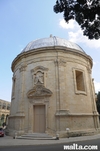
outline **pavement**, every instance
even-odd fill
[[[58,140],[30,140],[26,139],[28,140],[24,139],[12,139],[14,138],[10,136],[6,136],[6,134],[4,137],[0,137],[0,147],[7,146],[18,146],[33,145],[46,145],[50,144],[48,145],[53,144],[59,144],[72,142],[73,144],[73,142],[82,141],[89,140],[98,139],[100,138],[100,134],[96,134],[98,135],[86,136],[75,137],[65,138],[61,138]]]

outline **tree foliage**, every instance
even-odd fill
[[[77,21],[77,22],[80,26],[83,31],[83,35],[85,35],[90,39],[99,39],[100,37],[100,0],[56,0],[56,3],[54,7],[54,12],[57,13],[62,13],[63,11],[65,21],[68,23],[69,20],[73,19]]]
[[[98,92],[97,97],[97,99],[96,104],[98,113],[100,114],[100,92]]]

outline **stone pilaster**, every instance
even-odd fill
[[[25,99],[24,101],[25,97],[25,73],[27,65],[26,67],[26,65],[22,65],[19,69],[20,75],[20,91],[18,103],[19,103],[18,108],[19,106],[18,111],[18,113],[24,113],[24,103]]]

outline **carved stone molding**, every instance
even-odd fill
[[[61,58],[60,60],[56,60],[54,61],[55,65],[63,66],[66,67],[66,61],[62,60]]]
[[[42,66],[38,66],[31,70],[32,73],[38,71],[48,71],[48,68],[46,68]]]
[[[92,70],[88,67],[87,66],[87,70],[90,75],[92,72]]]
[[[61,59],[59,61],[59,66],[63,66],[66,67],[66,61],[65,61]]]
[[[22,65],[19,69],[20,72],[25,71],[26,71],[26,67],[28,67],[26,65]]]
[[[71,112],[67,109],[68,110],[57,110],[55,115],[58,116],[64,115],[62,116],[66,115],[69,115],[70,113]]]
[[[77,117],[81,116],[79,117],[83,116],[81,117],[89,116],[93,116],[94,114],[97,115],[99,114],[97,112],[93,113],[71,113],[69,110],[69,109],[65,110],[57,110],[55,116],[77,116]]]
[[[28,98],[32,98],[43,97],[50,97],[52,94],[52,92],[48,89],[43,86],[44,85],[39,84],[39,85],[34,86],[34,88],[28,91],[27,96]]]

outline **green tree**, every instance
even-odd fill
[[[56,0],[56,4],[54,6],[54,12],[57,13],[62,13],[63,11],[64,18],[67,23],[68,23],[68,21],[72,19],[76,20],[76,21],[80,26],[83,31],[83,35],[85,35],[90,39],[99,39],[100,37],[100,0]]]
[[[5,116],[3,113],[1,116],[1,124],[3,124]]]
[[[100,115],[100,92],[98,92],[97,97],[96,106],[97,104],[97,110]]]

